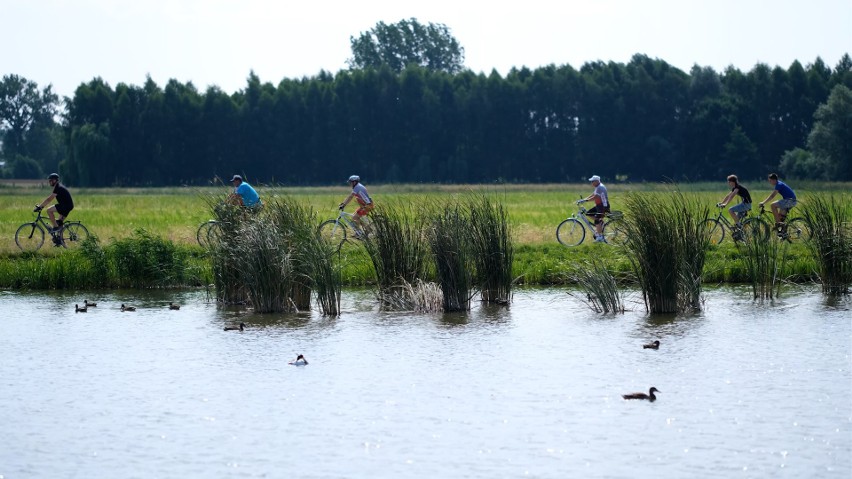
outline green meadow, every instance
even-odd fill
[[[552,284],[568,282],[572,272],[586,267],[593,258],[603,259],[612,270],[629,271],[629,262],[617,247],[592,243],[590,235],[580,247],[566,248],[555,241],[555,228],[564,218],[577,211],[574,201],[589,194],[592,189],[588,184],[513,185],[367,185],[377,203],[397,201],[426,205],[435,204],[453,195],[463,195],[473,192],[490,194],[508,209],[516,249],[514,272],[520,284]],[[187,284],[209,284],[210,266],[203,249],[197,245],[195,237],[198,226],[212,216],[208,204],[231,191],[226,187],[140,188],[75,189],[71,186],[76,208],[69,219],[83,222],[103,247],[118,242],[134,242],[140,234],[161,239],[170,244],[185,257],[186,267],[194,271]],[[45,245],[34,254],[23,254],[15,244],[14,235],[19,225],[34,219],[33,206],[49,194],[49,187],[41,182],[13,183],[0,184],[0,287],[66,288],[85,287],[88,283],[71,279],[59,281],[55,277],[72,274],[79,253]],[[348,187],[297,187],[257,185],[257,189],[263,198],[288,197],[314,209],[318,222],[336,216],[338,203],[349,193]],[[711,248],[705,270],[705,282],[742,282],[746,273],[738,248],[727,238],[722,244]],[[369,284],[374,280],[371,266],[360,245],[346,243],[340,252],[344,284]],[[789,245],[782,276],[797,282],[814,278],[815,264],[804,244]],[[713,206],[727,194],[726,182],[681,184],[676,186],[686,195],[709,207],[713,216],[719,211]],[[674,187],[669,184],[609,184],[608,188],[613,209],[623,210],[623,196],[633,192],[665,193]],[[803,202],[811,195],[841,195],[848,206],[849,183],[792,184]],[[768,183],[747,183],[756,204],[770,193]],[[55,280],[41,281],[21,276],[48,275]],[[43,273],[53,268],[63,272]],[[81,271],[79,275],[84,278],[89,272]]]

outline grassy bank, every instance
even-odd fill
[[[572,201],[592,191],[588,184],[567,185],[501,185],[487,186],[433,185],[367,185],[378,203],[394,200],[437,203],[449,197],[474,191],[490,193],[506,207],[515,237],[514,274],[519,284],[556,284],[568,282],[575,269],[596,257],[607,259],[607,264],[621,272],[629,271],[629,263],[618,248],[588,242],[576,248],[566,248],[555,242],[555,228],[562,219],[577,210]],[[174,244],[185,258],[187,268],[191,268],[186,285],[210,284],[210,265],[205,253],[195,242],[196,227],[210,216],[206,200],[212,195],[225,195],[229,188],[76,189],[72,188],[76,206],[71,218],[84,222],[106,251],[112,243],[131,238],[140,229]],[[49,194],[46,187],[5,185],[0,190],[0,288],[82,288],[93,287],[86,274],[70,274],[72,270],[86,271],[86,259],[78,252],[71,252],[46,246],[33,255],[23,255],[14,243],[14,233],[18,226],[32,218],[32,206]],[[319,218],[336,216],[336,206],[349,191],[346,187],[289,188],[259,186],[259,192],[267,199],[286,194],[318,212]],[[737,248],[727,239],[720,245],[711,247],[704,270],[704,282],[748,282],[747,269]],[[346,244],[341,255],[343,283],[348,285],[369,284],[375,281],[372,265],[361,247]],[[814,279],[817,266],[804,245],[791,245],[781,277],[799,282]],[[680,185],[685,194],[700,204],[712,205],[726,194],[725,184],[698,184]],[[610,198],[614,209],[624,209],[624,195],[631,191],[662,191],[669,186],[656,184],[610,185]],[[850,191],[851,184],[822,184],[818,191],[825,193]],[[769,194],[768,184],[749,185],[756,202]],[[110,287],[128,279],[112,278],[105,286]],[[795,185],[799,194],[806,193],[808,185]]]

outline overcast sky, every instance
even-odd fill
[[[276,84],[283,78],[314,76],[322,70],[334,73],[347,67],[345,62],[351,55],[349,38],[371,29],[378,22],[394,23],[412,17],[423,23],[444,23],[465,49],[465,66],[476,72],[505,74],[512,68],[570,64],[577,68],[590,61],[628,62],[636,52],[661,59],[687,72],[695,64],[714,67],[719,72],[731,65],[747,72],[758,62],[787,68],[794,59],[809,65],[819,56],[833,69],[844,53],[852,53],[852,0],[533,0],[513,1],[423,0],[297,1],[275,0],[0,0],[1,45],[0,50],[0,75],[18,74],[45,86],[52,83],[55,93],[70,97],[77,86],[99,76],[114,87],[119,83],[142,85],[149,74],[161,87],[172,78],[184,83],[191,81],[201,91],[214,84],[229,93],[243,89],[251,69],[265,82]]]

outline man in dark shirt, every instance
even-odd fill
[[[49,207],[47,211],[50,220],[55,230],[61,227],[65,219],[74,207],[73,201],[70,192],[64,185],[60,184],[58,173],[51,173],[48,178],[49,184],[53,187],[53,191],[47,198],[37,205],[34,211],[42,209],[55,198],[57,203]],[[55,213],[59,213],[59,219],[55,218]]]

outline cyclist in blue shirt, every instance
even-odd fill
[[[794,191],[785,183],[779,180],[777,173],[772,173],[768,175],[768,181],[774,188],[772,192],[766,199],[759,203],[760,207],[780,193],[782,197],[782,199],[772,203],[771,207],[775,220],[776,231],[780,234],[786,233],[786,226],[785,221],[788,213],[797,203],[797,199]]]
[[[250,209],[257,207],[262,206],[262,202],[256,190],[239,175],[234,175],[230,181],[235,187],[234,193],[229,196],[229,200],[236,204],[246,207]]]

